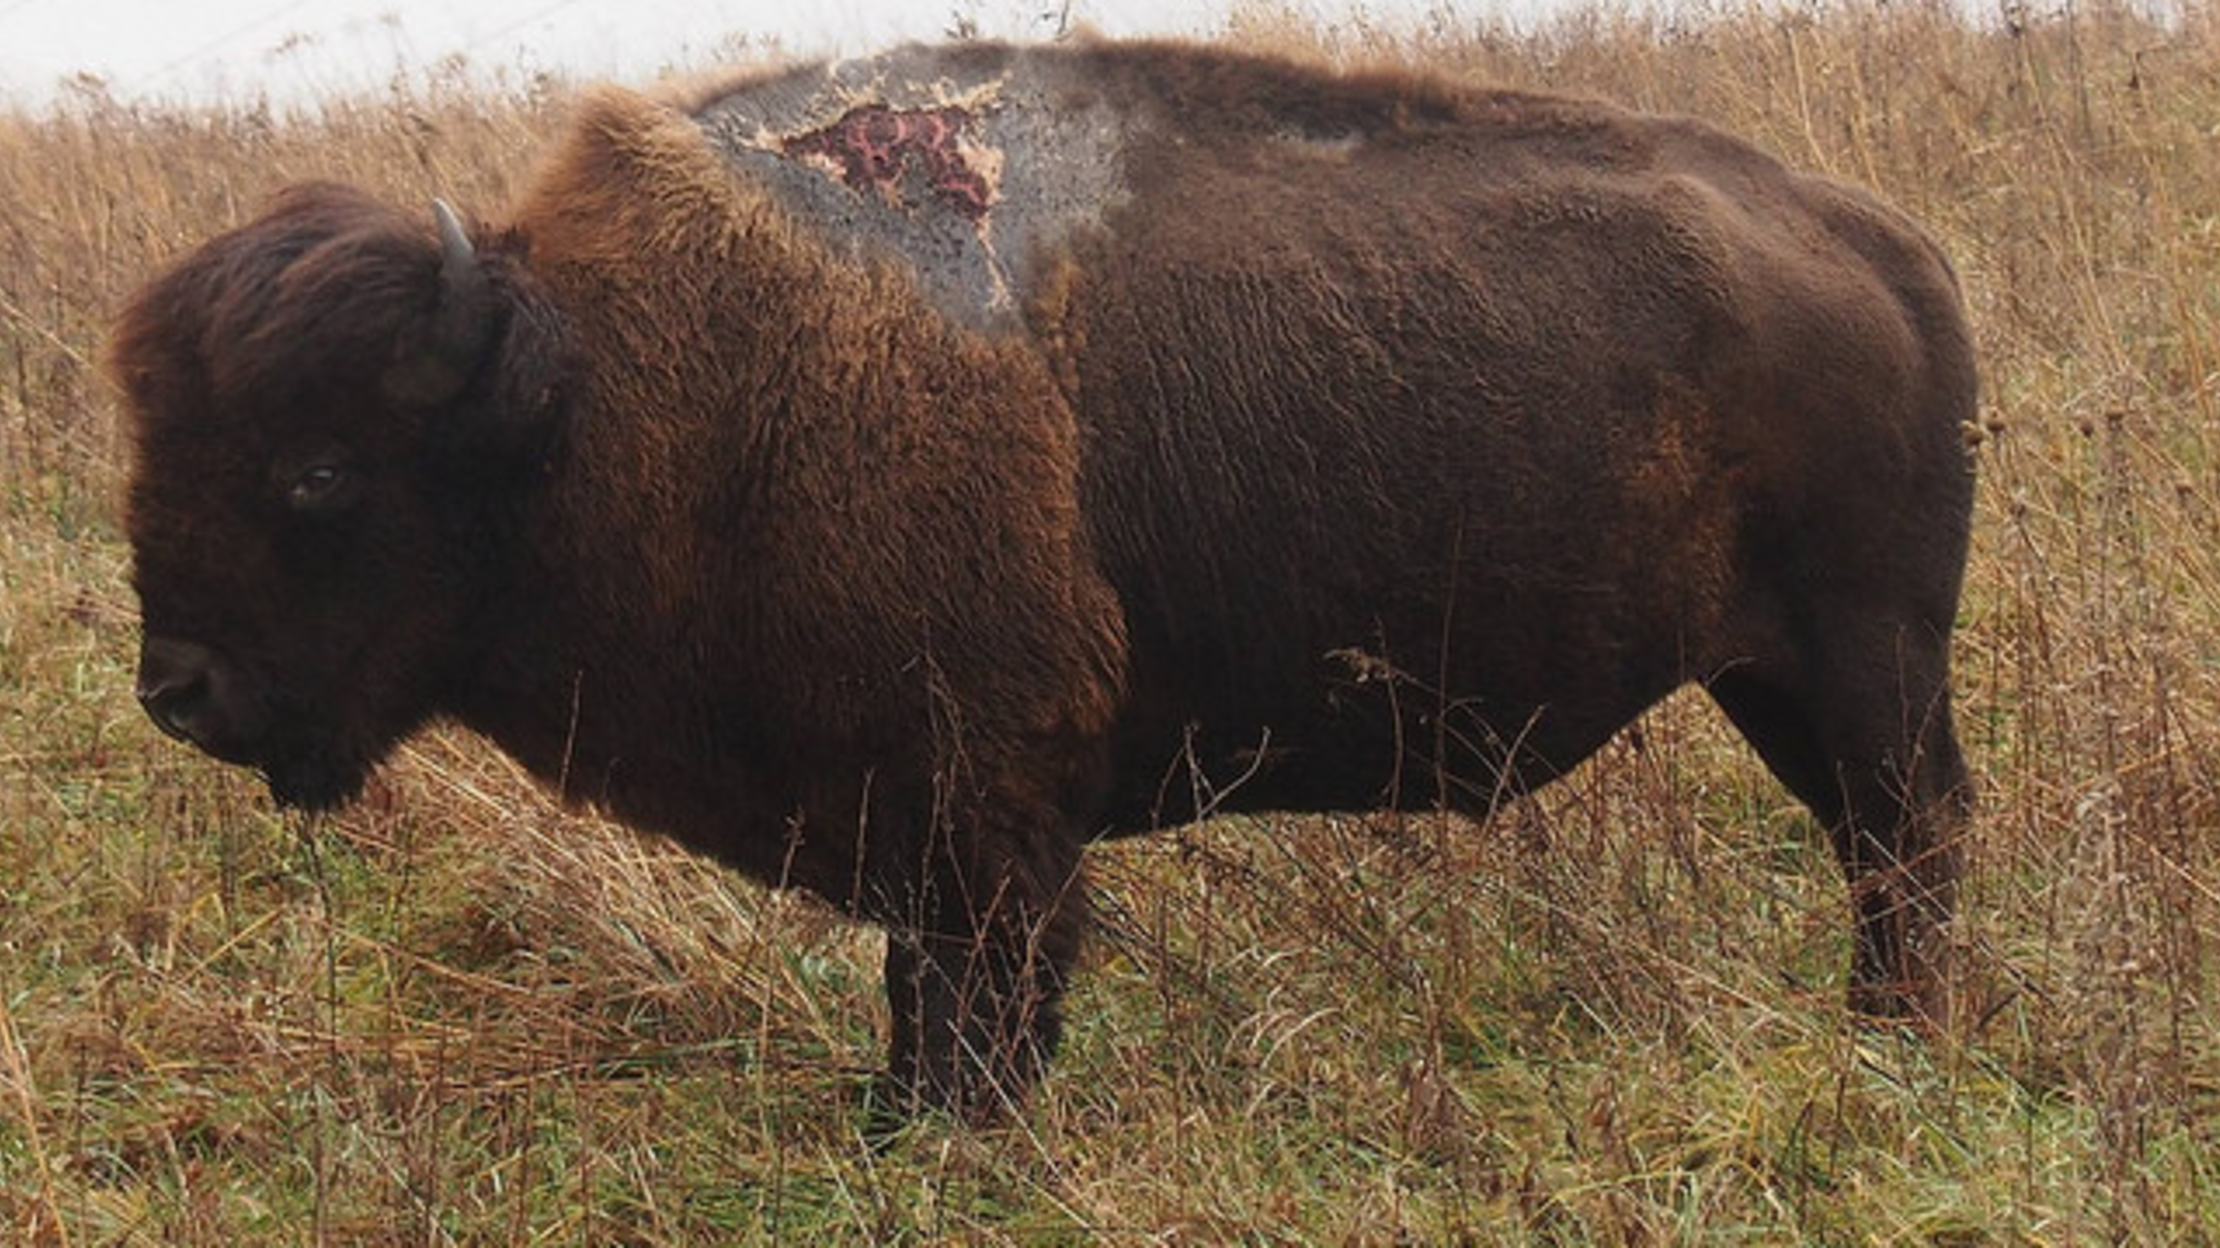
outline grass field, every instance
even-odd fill
[[[2203,0],[2163,26],[2106,5],[1968,24],[1935,3],[1851,0],[1788,11],[1576,18],[1543,32],[1323,30],[1251,10],[1224,37],[1338,61],[1405,60],[1478,81],[1566,88],[1718,120],[1799,164],[1873,185],[1927,220],[1959,263],[1982,346],[1987,399],[1968,440],[1982,483],[1956,672],[1981,805],[1959,939],[1973,1009],[1953,1036],[1914,1042],[1845,1021],[1846,903],[1824,839],[1699,698],[1674,700],[1568,781],[1479,828],[1441,819],[1236,821],[1096,853],[1103,924],[1056,1071],[1019,1124],[976,1134],[928,1121],[874,1152],[855,1107],[884,1027],[874,935],[549,803],[487,746],[456,733],[418,739],[350,812],[317,821],[277,815],[254,782],[157,737],[130,699],[136,616],[114,504],[126,453],[98,358],[106,319],[149,270],[300,177],[343,177],[402,199],[492,207],[560,116],[573,83],[435,86],[298,113],[243,106],[186,113],[120,106],[89,84],[40,115],[0,115],[0,1242],[35,1245],[940,1243],[2220,1243],[2220,304],[2220,9]]]

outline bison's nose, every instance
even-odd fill
[[[217,659],[211,650],[193,642],[150,636],[143,641],[135,695],[150,718],[167,735],[201,746],[216,736],[220,712],[216,704]]]

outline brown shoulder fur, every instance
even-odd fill
[[[1041,765],[1102,734],[1120,694],[1124,661],[1120,611],[1093,570],[1077,502],[1078,442],[1074,418],[1032,353],[953,330],[896,275],[836,262],[729,174],[685,118],[625,91],[596,91],[508,224],[550,299],[567,310],[583,353],[564,466],[545,509],[547,561],[580,595],[557,614],[581,630],[573,659],[626,723],[609,754],[637,758],[639,741],[673,740],[665,725],[729,717],[780,726],[765,763],[851,785],[874,769],[889,783],[933,784],[933,776],[899,774],[960,751],[971,767],[1042,778],[1028,789],[1073,783],[1084,759]],[[735,849],[727,811],[667,829],[729,857],[786,852],[782,845]],[[648,689],[682,691],[705,706],[637,705]],[[855,796],[787,795],[847,817]],[[689,775],[716,774],[724,758],[669,759]],[[722,732],[708,732],[702,746],[730,749]],[[804,880],[837,896],[841,881]]]

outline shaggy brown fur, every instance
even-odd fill
[[[1971,352],[1948,265],[1907,221],[1858,192],[1801,175],[1699,124],[1398,76],[1338,77],[1190,47],[1107,46],[905,52],[883,66],[729,82],[671,107],[611,89],[592,94],[520,203],[447,268],[428,223],[336,187],[305,187],[150,285],[122,319],[113,356],[140,430],[130,521],[147,633],[139,692],[160,724],[220,756],[262,767],[281,801],[331,805],[414,726],[447,714],[485,733],[566,794],[888,926],[894,1089],[978,1113],[1021,1091],[1056,1044],[1059,995],[1083,933],[1082,842],[1234,809],[1325,810],[1440,803],[1477,813],[1566,769],[1672,688],[1698,680],[1834,835],[1859,915],[1853,1001],[1873,1013],[1937,1015],[1966,778],[1950,723],[1946,652],[1966,546],[1971,480],[1958,435],[1975,397]],[[428,397],[394,380],[439,342],[457,271],[479,271],[495,296],[482,365]],[[1088,192],[1061,194],[1048,175],[1067,141]]]

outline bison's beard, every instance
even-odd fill
[[[370,761],[351,751],[304,742],[288,743],[259,764],[273,800],[280,806],[315,812],[327,811],[348,803],[360,794],[371,766]]]
[[[274,802],[283,807],[322,813],[344,805],[359,796],[372,772],[407,738],[422,728],[433,716],[422,699],[399,697],[378,698],[304,697],[289,691],[273,696],[270,727],[256,751],[255,765],[262,773]]]
[[[272,768],[264,772],[272,798],[279,806],[315,812],[327,811],[345,805],[359,795],[367,776],[362,771],[347,772],[332,768],[289,768],[282,771]]]

